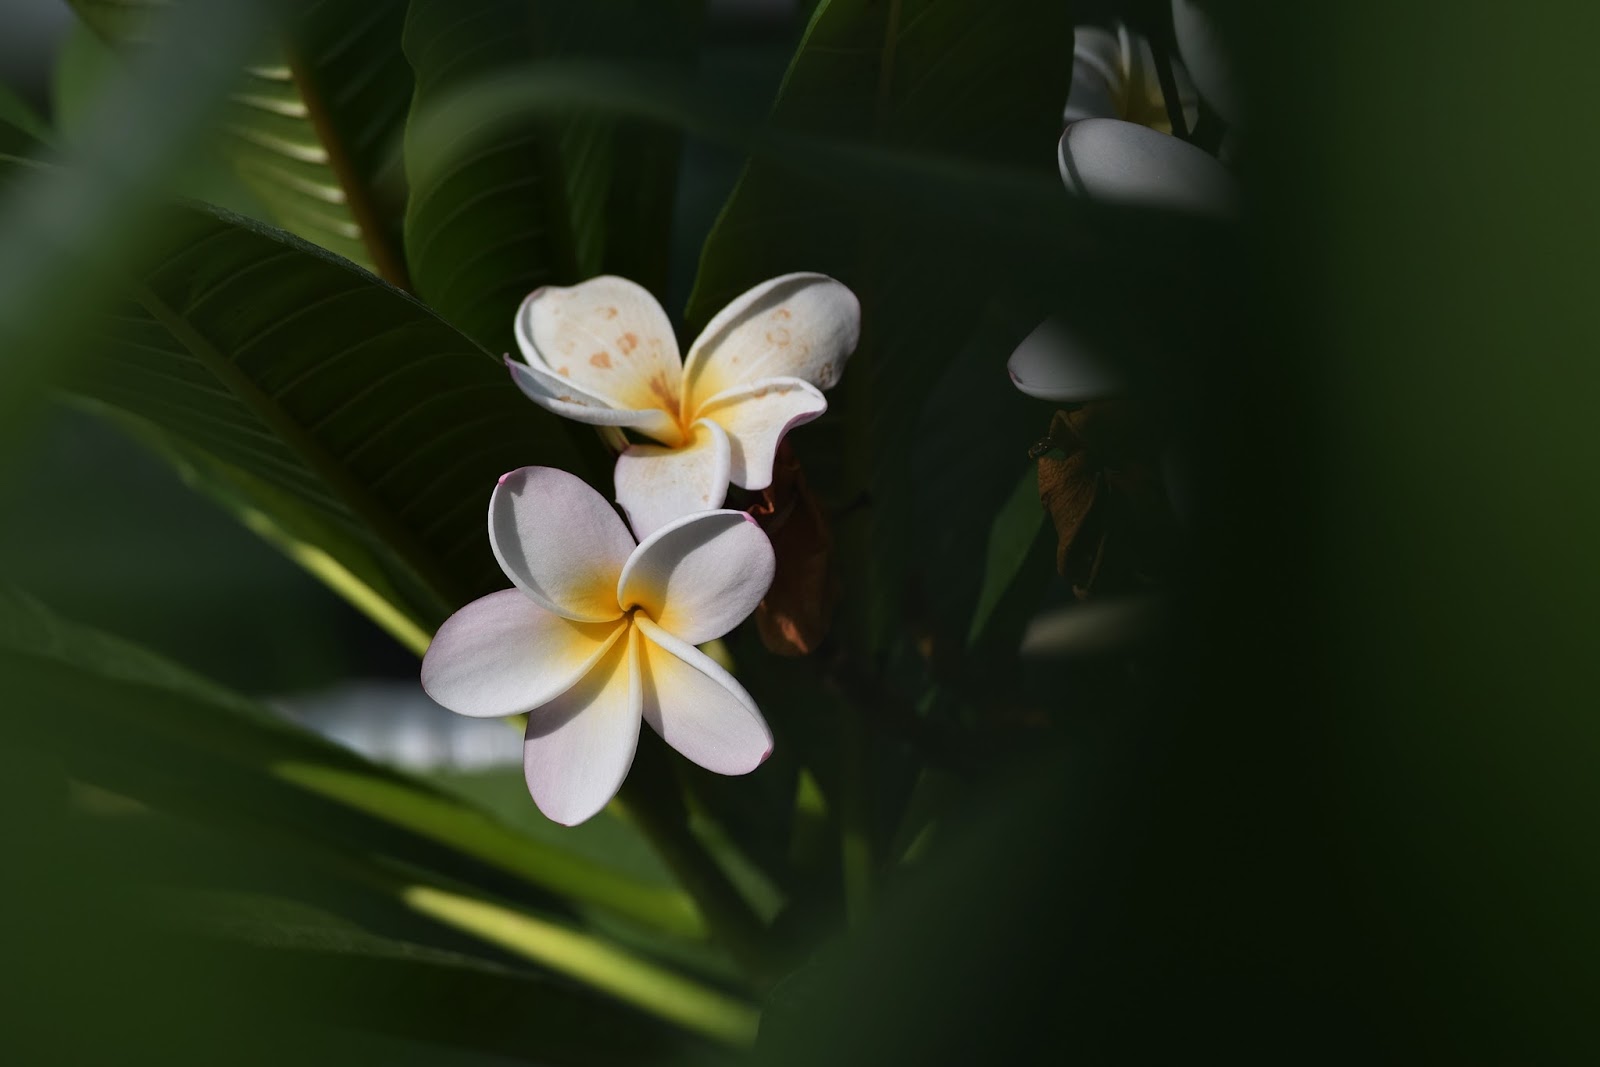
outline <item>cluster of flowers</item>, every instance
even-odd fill
[[[523,755],[527,785],[542,813],[569,826],[594,816],[616,795],[632,763],[642,720],[687,758],[719,774],[747,774],[771,755],[772,736],[754,701],[731,675],[696,647],[728,632],[754,611],[772,583],[776,561],[767,537],[747,512],[721,508],[730,484],[755,491],[770,485],[777,446],[789,429],[819,416],[859,336],[859,302],[845,286],[820,274],[793,274],[771,280],[740,296],[710,322],[682,360],[667,314],[645,289],[620,277],[599,277],[571,288],[541,288],[516,313],[516,335],[524,360],[506,359],[515,382],[536,404],[570,419],[634,432],[649,441],[624,446],[614,470],[615,495],[633,531],[602,496],[570,472],[530,466],[502,475],[489,500],[488,533],[494,555],[514,587],[476,600],[452,615],[437,632],[422,664],[422,686],[436,702],[460,714],[489,718],[528,713]]]
[[[506,359],[515,384],[535,403],[563,417],[641,438],[623,446],[614,469],[615,495],[628,524],[603,497],[574,475],[547,467],[525,467],[502,476],[490,499],[488,526],[492,550],[513,587],[472,602],[444,622],[423,659],[422,684],[432,699],[455,712],[479,718],[529,714],[523,756],[528,787],[541,812],[568,826],[592,817],[618,792],[633,760],[642,720],[687,758],[717,773],[747,774],[772,753],[772,735],[750,695],[698,646],[726,634],[754,611],[772,584],[776,564],[771,542],[747,512],[722,509],[729,485],[758,491],[771,485],[777,447],[789,429],[818,417],[859,337],[859,304],[849,288],[821,274],[800,273],[774,278],[737,298],[708,324],[683,360],[665,311],[645,289],[625,279],[603,276],[570,288],[542,288],[525,299],[514,320],[523,360]],[[1217,159],[1173,135],[1151,45],[1124,29],[1082,28],[1075,34],[1075,70],[1057,155],[1063,180],[1075,196],[1146,202],[1226,216],[1236,210],[1234,181]],[[1114,390],[1094,359],[1073,346],[1058,324],[1047,322],[1015,351],[1008,370],[1020,390],[1045,399],[1077,403]],[[1173,0],[1174,24],[1186,65],[1172,65],[1181,111],[1191,123],[1197,113],[1195,84],[1213,109],[1233,123],[1238,112],[1214,34],[1189,0]]]

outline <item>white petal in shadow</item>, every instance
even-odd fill
[[[1109,396],[1120,392],[1123,384],[1118,376],[1059,321],[1047,319],[1020,343],[1008,362],[1008,373],[1019,390],[1028,395],[1051,401],[1077,403]]]
[[[1229,123],[1236,126],[1241,123],[1242,109],[1228,49],[1213,20],[1191,0],[1172,0],[1173,26],[1179,52],[1201,94],[1210,106]]]
[[[1238,210],[1238,186],[1226,168],[1206,152],[1180,139],[1137,124],[1111,119],[1087,119],[1068,126],[1058,145],[1058,160],[1063,180],[1071,192],[1093,200],[1148,205],[1223,217],[1234,217]]]

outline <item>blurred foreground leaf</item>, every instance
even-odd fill
[[[399,239],[400,182],[395,160],[412,77],[399,48],[405,0],[372,0],[359,4],[312,0],[290,6],[291,15],[278,34],[259,42],[227,98],[218,147],[280,226],[378,273],[397,286],[408,285]],[[143,45],[161,32],[153,17],[167,5],[141,0],[71,0],[82,19],[106,40],[123,47]]]
[[[0,190],[0,350],[8,354],[0,363],[0,434],[13,431],[51,361],[74,352],[86,314],[98,311],[117,258],[158,222],[142,208],[184,164],[216,110],[216,102],[231,78],[231,63],[242,57],[261,31],[260,11],[248,0],[189,7],[171,18],[165,40],[125,74],[88,122],[82,139],[69,152],[74,166],[62,171],[25,167],[7,174]]]

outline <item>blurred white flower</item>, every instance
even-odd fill
[[[1064,114],[1068,123],[1058,143],[1058,165],[1068,192],[1091,200],[1152,206],[1231,219],[1238,211],[1238,187],[1231,173],[1212,155],[1172,134],[1169,113],[1149,42],[1120,25],[1113,31],[1087,26],[1075,30],[1073,80]],[[1120,389],[1120,378],[1061,321],[1047,320],[1023,340],[1008,361],[1008,372],[1017,388],[1028,395],[1059,403],[1080,403],[1112,395]],[[1199,117],[1195,87],[1182,63],[1171,63],[1185,120],[1192,125]],[[1206,61],[1215,67],[1215,49],[1205,52]],[[1187,0],[1174,0],[1174,16]]]
[[[682,755],[719,774],[746,774],[770,756],[773,737],[752,698],[725,670],[693,646],[724,635],[753,611],[771,584],[776,564],[768,538],[744,511],[702,511],[664,526],[638,544],[602,496],[572,474],[546,467],[525,467],[501,477],[489,505],[489,536],[496,558],[514,586],[463,606],[442,625],[422,661],[421,684],[434,701],[462,715],[491,718],[528,712],[523,764],[530,793],[542,812],[556,822],[574,826],[599,812],[618,791],[632,763],[642,718]]]
[[[1191,0],[1172,0],[1173,25],[1179,52],[1206,102],[1231,125],[1240,126],[1242,114],[1231,61],[1224,41],[1211,19]]]
[[[1160,83],[1153,51],[1148,40],[1119,23],[1114,31],[1088,25],[1075,28],[1072,80],[1063,120],[1069,123],[1091,118],[1113,118],[1144,125],[1168,134],[1172,132],[1168,108]],[[1194,86],[1181,62],[1171,63],[1185,120],[1192,127],[1199,117]]]
[[[822,391],[835,385],[859,338],[859,303],[849,288],[821,274],[797,273],[769,280],[741,295],[712,319],[682,361],[670,321],[649,291],[626,279],[604,275],[569,288],[547,287],[530,294],[516,316],[516,336],[526,363],[507,358],[507,364],[522,392],[546,409],[580,422],[632,429],[658,443],[630,445],[618,458],[614,474],[617,499],[641,539],[685,514],[721,507],[729,483],[756,491],[770,486],[776,448],[789,429],[818,417],[828,407]]]

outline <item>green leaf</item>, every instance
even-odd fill
[[[14,430],[50,363],[76,355],[86,314],[99,310],[117,258],[158,222],[144,206],[183,164],[212,117],[232,60],[242,54],[260,31],[257,6],[243,0],[222,12],[211,4],[185,8],[169,21],[167,41],[148,52],[143,63],[118,82],[114,105],[95,115],[82,139],[65,151],[71,170],[10,166],[0,206],[0,349],[8,355],[0,363],[0,437]]]
[[[969,647],[987,646],[1008,640],[1013,651],[1029,612],[1036,607],[1054,573],[1049,565],[1053,554],[1051,530],[1039,498],[1037,471],[1030,464],[991,523],[980,593],[967,637]]]
[[[635,882],[598,863],[509,830],[465,802],[295,728],[258,705],[137,646],[62,619],[17,590],[0,585],[0,660],[20,695],[19,704],[44,736],[72,742],[63,748],[78,774],[155,803],[177,803],[185,813],[218,814],[231,803],[296,837],[360,854],[377,849],[417,867],[455,878],[490,868],[585,906],[600,908],[670,934],[693,937],[703,932],[689,900],[675,890]],[[171,779],[133,757],[144,746],[170,767],[175,758],[189,765]],[[41,718],[31,710],[45,693],[59,713]]]
[[[374,0],[359,4],[317,0],[297,6],[296,15],[279,34],[262,43],[229,97],[218,148],[277,223],[305,238],[372,269],[402,288],[408,284],[399,243],[398,218],[403,197],[395,158],[412,76],[399,47],[405,0]],[[71,0],[82,19],[106,40],[124,46],[140,44],[152,34],[151,15],[168,5],[149,0]]]
[[[470,113],[451,113],[449,140],[420,142],[411,132],[419,117],[450,103],[465,86],[492,81],[539,59],[609,56],[654,63],[684,63],[692,21],[674,18],[684,3],[648,0],[596,0],[583,4],[509,0],[412,0],[406,24],[405,48],[416,74],[416,90],[407,131],[405,159],[411,194],[406,213],[406,248],[417,291],[447,319],[494,352],[512,348],[513,314],[528,292],[547,284],[568,284],[610,268],[662,287],[678,141],[676,132],[632,126],[567,106],[503,114],[487,125]]]
[[[586,989],[467,956],[372,933],[331,914],[283,900],[237,893],[189,893],[174,899],[174,923],[235,942],[248,963],[248,972],[269,991],[281,991],[289,1008],[311,1021],[554,1064],[632,1064],[655,1061],[692,1048],[699,1058],[713,1055],[710,1049],[685,1042],[682,1033]]]
[[[127,301],[97,327],[96,343],[68,382],[75,391],[143,421],[144,432],[170,442],[185,460],[246,504],[281,524],[286,536],[318,549],[385,599],[415,627],[429,633],[452,607],[506,584],[488,548],[482,513],[498,474],[532,462],[577,469],[580,461],[565,427],[521,398],[497,362],[412,299],[318,248],[236,216],[203,208],[166,211]],[[195,462],[196,451],[221,462]]]
[[[1038,180],[1053,182],[1053,151],[1070,74],[1070,5],[1030,0],[878,3],[862,0],[826,0],[818,5],[789,69],[771,120],[778,132],[818,143],[872,140],[883,163],[876,187],[854,188],[846,154],[830,169],[825,152],[801,166],[777,154],[752,159],[707,240],[686,317],[696,327],[738,293],[766,278],[798,269],[828,272],[853,288],[863,304],[863,339],[824,418],[795,437],[817,487],[838,505],[867,500],[837,532],[854,614],[841,620],[847,641],[871,648],[881,645],[916,559],[911,485],[904,462],[926,394],[966,340],[1005,272],[979,273],[965,264],[995,259],[994,245],[974,250],[959,240],[961,207],[947,196],[952,165],[1031,167]],[[924,167],[901,166],[922,154],[930,161]],[[842,469],[811,460],[843,457]],[[898,170],[896,185],[881,181]]]
[[[0,83],[0,152],[19,155],[29,153],[52,140],[48,125],[14,90]]]

